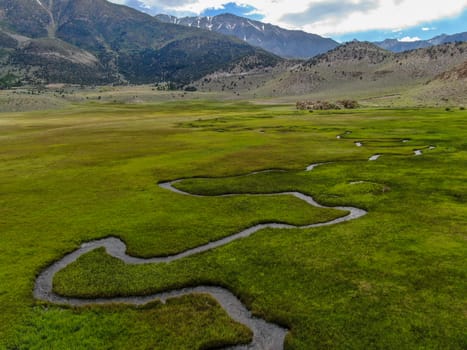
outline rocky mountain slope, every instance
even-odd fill
[[[280,96],[303,95],[320,97],[329,95],[343,97],[368,98],[372,96],[398,96],[410,90],[427,84],[444,73],[449,77],[463,73],[462,69],[450,71],[467,61],[467,43],[452,43],[400,53],[393,53],[366,42],[350,42],[326,53],[304,62],[286,62],[273,68],[256,70],[247,73],[231,71],[217,72],[208,76],[197,82],[196,86],[200,89],[206,91],[215,91],[219,90],[243,96]],[[435,89],[442,89],[439,83]]]
[[[328,51],[338,46],[337,42],[331,39],[308,33],[301,31],[287,30],[277,26],[256,21],[229,14],[224,14],[212,17],[189,17],[179,18],[167,15],[157,15],[156,18],[160,21],[166,23],[171,23],[186,26],[192,28],[199,28],[227,35],[234,36],[252,45],[263,49],[285,58],[309,58]]]
[[[436,79],[443,80],[467,80],[467,59],[466,61],[459,65],[437,76]]]
[[[230,65],[247,57],[255,57],[254,61],[259,66],[267,66],[274,65],[280,61],[278,57],[251,46],[239,40],[211,32],[161,22],[150,16],[125,6],[117,5],[104,0],[0,0],[0,76],[16,76],[25,82],[39,83],[62,82],[88,84],[117,83],[121,82],[146,83],[161,81],[171,81],[180,84],[185,84],[209,73]]]

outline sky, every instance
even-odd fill
[[[128,5],[151,14],[163,13],[180,17],[185,16],[212,16],[223,13],[231,13],[241,16],[273,24],[289,29],[298,29],[332,38],[340,42],[349,41],[355,39],[373,41],[378,41],[390,38],[406,41],[425,40],[441,34],[452,34],[467,31],[467,0],[303,0],[243,0],[239,1],[225,0],[110,0],[116,3]]]

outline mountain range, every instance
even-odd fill
[[[384,49],[389,50],[393,52],[402,52],[407,51],[439,45],[448,43],[463,42],[467,42],[467,32],[452,35],[448,35],[444,34],[433,38],[428,40],[420,40],[407,42],[401,41],[397,39],[387,39],[383,41],[379,42],[375,42],[376,45]]]
[[[27,83],[65,82],[87,84],[122,83],[145,83],[169,80],[178,84],[186,84],[216,70],[225,68],[240,61],[248,60],[252,66],[275,65],[280,59],[272,54],[237,39],[212,32],[171,24],[163,23],[151,16],[128,7],[114,4],[104,0],[0,0],[0,73],[5,77],[17,76]]]
[[[205,77],[194,84],[199,91],[221,91],[242,97],[271,96],[282,98],[289,96],[305,96],[317,99],[332,96],[344,99],[349,97],[371,101],[376,98],[388,98],[394,100],[413,97],[416,103],[453,100],[457,103],[465,102],[467,94],[467,78],[466,74],[467,54],[467,43],[451,43],[400,53],[395,53],[381,48],[372,43],[354,41],[339,46],[332,50],[306,61],[285,61],[275,67],[251,71],[232,70],[216,72]]]
[[[261,48],[284,58],[291,58],[306,59],[328,51],[338,46],[340,44],[331,39],[322,37],[318,35],[295,30],[287,30],[277,26],[229,14],[223,14],[212,17],[189,17],[179,18],[172,16],[160,14],[155,17],[160,21],[166,23],[171,23],[181,25],[192,28],[199,28],[235,37],[257,47]]]
[[[465,33],[452,36],[440,36],[424,43],[430,47],[399,53],[393,53],[409,46],[397,47],[398,42],[369,43],[357,41],[340,45],[329,39],[297,31],[292,31],[231,15],[180,19],[163,15],[154,17],[131,8],[101,0],[0,0],[0,88],[25,84],[70,83],[88,85],[111,84],[135,84],[164,82],[176,87],[188,86],[204,91],[267,96],[299,95],[323,91],[341,91],[347,95],[358,91],[399,90],[437,80],[440,86],[464,81],[467,44],[446,42],[465,41]],[[307,60],[286,60],[279,56],[307,57]],[[388,49],[380,48],[385,43]],[[416,42],[411,45],[423,45]]]
[[[193,28],[198,28],[236,37],[252,45],[273,53],[284,58],[307,59],[332,50],[341,44],[329,38],[324,38],[318,35],[294,30],[289,30],[273,25],[229,14],[223,14],[212,17],[187,17],[179,18],[164,14],[160,14],[155,17],[163,23],[171,23],[185,26]],[[407,42],[396,39],[388,39],[378,42],[373,43],[379,47],[396,53],[434,46],[449,43],[467,41],[467,32],[451,35],[444,34],[428,40],[420,40]]]

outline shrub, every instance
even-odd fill
[[[355,109],[359,107],[359,103],[355,100],[342,100],[337,102],[338,104],[342,105],[343,108],[348,109]]]
[[[358,101],[353,100],[343,100],[336,103],[331,102],[327,101],[298,101],[296,104],[296,108],[299,110],[339,110],[343,108],[348,109],[354,109],[359,107]]]

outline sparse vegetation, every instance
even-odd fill
[[[0,78],[0,89],[6,89],[19,86],[21,85],[21,82],[19,78],[13,74],[9,73],[1,77]]]

